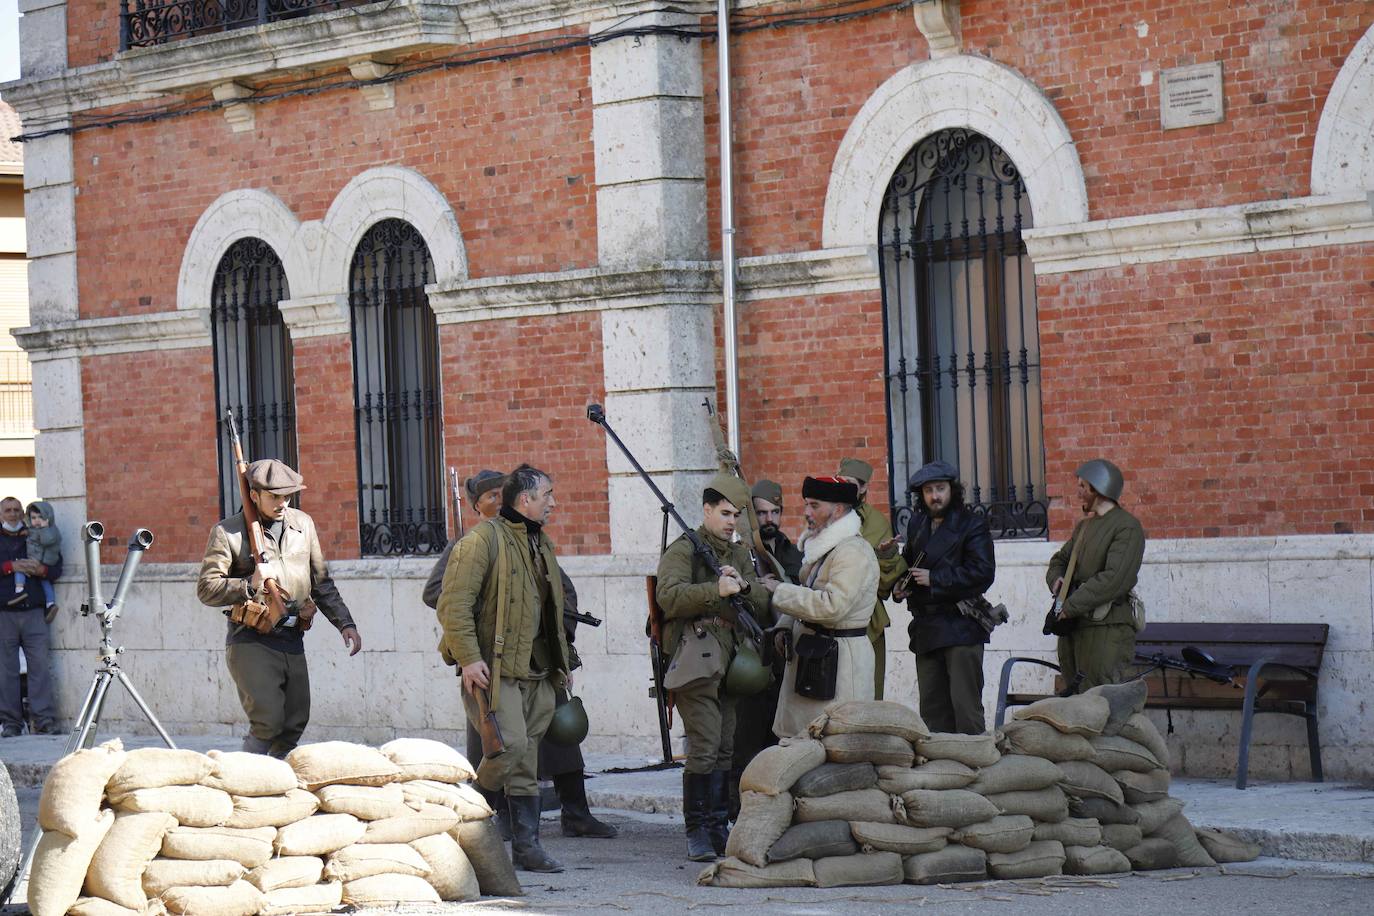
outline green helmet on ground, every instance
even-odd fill
[[[757,653],[751,645],[746,643],[737,647],[734,658],[727,671],[725,679],[725,688],[727,693],[734,696],[749,696],[759,693],[768,686],[771,676],[771,669],[763,665]]]
[[[1116,465],[1104,459],[1094,459],[1083,464],[1076,470],[1076,476],[1086,482],[1099,494],[1116,503],[1120,500],[1124,482],[1122,473]]]
[[[572,746],[580,744],[586,737],[589,731],[589,721],[580,697],[571,696],[567,701],[556,708],[549,726],[544,736],[551,743],[562,746]]]

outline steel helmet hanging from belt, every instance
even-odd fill
[[[553,744],[564,746],[574,746],[580,744],[586,737],[589,731],[589,721],[580,696],[570,696],[567,701],[556,708],[544,737]]]
[[[763,665],[757,653],[749,642],[743,642],[737,647],[734,658],[727,670],[724,684],[727,693],[734,696],[749,696],[759,693],[768,686],[771,676],[771,669]]]
[[[1123,477],[1119,468],[1111,462],[1104,459],[1094,459],[1083,464],[1076,470],[1076,476],[1086,482],[1099,494],[1114,502],[1119,501],[1123,487]]]

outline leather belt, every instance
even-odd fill
[[[734,622],[718,615],[696,618],[697,621],[703,624],[718,626],[727,629],[733,630],[735,626]]]
[[[867,627],[839,629],[832,629],[810,623],[803,622],[803,625],[820,635],[832,638],[854,638],[867,635],[868,631]]]

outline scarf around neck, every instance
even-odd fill
[[[837,521],[833,522],[813,535],[809,530],[803,534],[798,543],[803,552],[803,564],[809,566],[815,563],[846,538],[859,535],[861,531],[861,523],[857,511],[851,511]]]

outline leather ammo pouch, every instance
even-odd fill
[[[299,630],[306,631],[310,629],[314,618],[318,612],[318,607],[312,598],[308,596],[301,602],[297,612],[299,623]]]
[[[266,634],[271,632],[282,618],[280,614],[274,614],[270,604],[251,600],[232,605],[228,612],[229,619],[235,624],[251,628],[261,634]]]
[[[835,698],[838,667],[838,640],[831,636],[813,632],[806,632],[797,639],[793,648],[796,658],[796,673],[794,691],[800,696],[815,700],[827,701]]]

